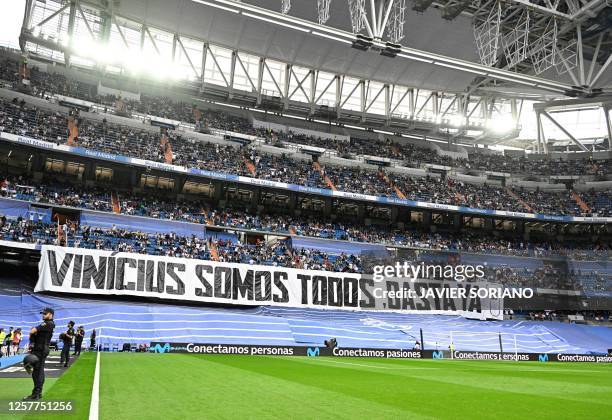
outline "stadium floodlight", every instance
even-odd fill
[[[372,47],[373,43],[373,39],[369,37],[365,36],[361,34],[357,34],[356,38],[353,42],[351,47],[362,51],[366,51],[370,49]]]
[[[281,0],[281,13],[283,14],[288,14],[291,8],[291,0]]]
[[[395,58],[400,51],[401,53],[401,45],[388,42],[385,42],[385,47],[381,50],[380,55],[393,58],[394,56]]]
[[[325,24],[329,18],[330,16],[329,10],[331,2],[331,0],[317,0],[318,24]]]

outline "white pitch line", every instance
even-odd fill
[[[96,364],[94,377],[91,400],[89,414],[89,420],[98,420],[99,416],[99,392],[100,370],[100,353],[98,350],[96,360]]]

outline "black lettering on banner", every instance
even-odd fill
[[[300,279],[301,283],[301,302],[304,306],[309,304],[308,295],[309,297],[308,290],[308,284],[310,280],[311,276],[310,275],[302,274],[297,274],[298,279]]]
[[[343,303],[344,307],[358,307],[358,279],[348,277],[343,279]]]
[[[343,306],[343,302],[342,279],[337,277],[328,277],[328,306],[336,306],[340,307]]]
[[[231,299],[231,268],[227,267],[216,267],[214,271],[214,296],[218,298]]]
[[[129,268],[137,268],[137,260],[133,258],[125,257],[121,257],[117,259],[117,274],[115,280],[115,290],[135,290],[135,286],[134,282],[125,283],[125,267],[127,264]]]
[[[466,311],[470,294],[471,285],[469,284],[465,284],[465,295],[466,297],[462,299],[462,305],[461,309],[464,311]]]
[[[270,271],[256,271],[254,275],[254,295],[256,301],[271,301],[271,291],[272,277]]]
[[[74,254],[70,253],[66,253],[59,269],[57,268],[56,255],[55,251],[47,250],[47,254],[49,262],[49,266],[52,283],[53,286],[62,286],[66,277],[67,272],[74,256]]]
[[[144,291],[151,292],[153,282],[155,273],[155,261],[147,260],[146,263],[145,275],[144,284],[139,283],[138,288],[139,291]]]
[[[109,257],[108,260],[107,276],[106,281],[106,289],[108,290],[112,290],[114,286],[115,276],[116,260],[117,259],[113,257]]]
[[[253,270],[247,270],[243,280],[239,268],[233,268],[232,294],[233,300],[238,300],[245,297],[249,300],[253,301]]]
[[[468,309],[468,311],[472,312],[473,311],[481,312],[482,308],[481,300],[479,296],[477,294],[475,298],[470,298]]]
[[[407,296],[403,296],[402,303],[402,309],[409,309],[414,310],[416,307],[414,300],[414,298]],[[412,290],[412,283],[410,282],[404,282],[402,286],[404,290]]]
[[[397,297],[388,297],[387,302],[389,309],[400,309],[401,307],[401,299]],[[399,282],[393,281],[386,281],[386,290],[389,292],[393,292],[395,293],[399,291]]]
[[[81,284],[82,266],[83,259],[83,255],[77,254],[74,258],[73,272],[72,279],[72,285],[71,283],[72,288],[80,288]]]
[[[416,309],[419,310],[430,310],[431,308],[430,302],[427,298],[423,297],[420,302],[419,301],[416,305]],[[428,287],[426,283],[414,283],[414,288],[419,296],[423,294],[427,289]]]
[[[92,278],[96,289],[103,289],[105,284],[106,273],[107,267],[107,257],[103,256],[98,257],[99,261],[99,264],[97,268],[96,267],[94,256],[90,255],[85,255],[83,262],[83,269],[82,288],[89,289],[91,286],[91,282]]]
[[[442,299],[443,310],[447,310],[456,311],[456,309],[455,300],[449,297],[450,289],[450,285],[447,284],[443,285],[443,289],[445,289],[445,294],[443,300]]]
[[[315,275],[312,279],[312,303],[316,305],[320,305],[327,306],[327,277],[319,275]]]
[[[199,287],[195,289],[195,295],[202,297],[213,297],[213,287],[204,274],[205,272],[209,274],[213,273],[213,266],[207,265],[197,264],[195,270],[196,276],[204,287],[199,289]]]
[[[161,294],[164,293],[165,287],[165,280],[166,266],[165,262],[161,261],[157,261],[157,283],[156,287],[153,285],[151,285],[151,291],[155,291]]]
[[[440,298],[437,293],[434,293],[434,307],[433,309],[437,310],[441,310],[441,305]],[[431,289],[436,291],[441,290],[440,284],[436,283],[430,283],[429,286]]]
[[[175,263],[169,262],[166,266],[166,272],[176,283],[176,289],[169,285],[166,285],[166,293],[177,295],[185,295],[185,286],[183,282],[180,278],[176,271],[182,272],[186,272],[186,265],[182,263]]]
[[[136,288],[139,292],[144,290],[145,276],[145,269],[147,261],[148,260],[138,260],[137,269],[137,281]]]
[[[359,281],[359,285],[361,293],[361,296],[367,299],[360,299],[359,304],[360,308],[375,308],[375,299],[370,290],[374,285],[374,280],[370,279],[361,278]]]
[[[279,303],[285,303],[289,302],[289,293],[287,288],[284,282],[288,280],[288,275],[286,272],[282,272],[274,271],[274,284],[280,292],[280,297],[276,292],[273,296],[273,301]]]

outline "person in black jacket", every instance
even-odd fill
[[[30,331],[30,353],[38,357],[38,362],[33,366],[32,375],[34,386],[32,393],[23,400],[39,400],[42,396],[42,391],[45,378],[44,368],[46,359],[49,353],[49,346],[55,326],[53,319],[55,311],[51,308],[44,308],[41,313],[43,316],[43,320],[37,327],[33,327]]]
[[[83,326],[79,326],[76,331],[75,340],[75,347],[73,355],[76,356],[76,355],[80,355],[83,341],[85,335],[85,331]]]
[[[68,364],[70,356],[70,348],[72,344],[72,341],[75,336],[74,321],[70,321],[67,326],[66,333],[60,334],[60,338],[63,342],[63,346],[61,354],[60,365],[63,364],[64,367],[68,367]]]
[[[94,328],[90,336],[90,350],[95,350],[96,344],[96,331]]]

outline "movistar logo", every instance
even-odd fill
[[[539,354],[538,359],[541,362],[547,362],[549,361],[549,357],[548,354]]]
[[[163,353],[171,351],[174,348],[169,344],[171,343],[166,343],[162,346],[161,344],[157,344],[153,347],[150,347],[149,351],[157,353]]]
[[[311,357],[315,357],[320,355],[320,349],[317,347],[313,348],[307,348],[307,356]]]
[[[432,358],[435,359],[442,359],[444,358],[443,353],[442,351],[433,351],[432,354]]]

